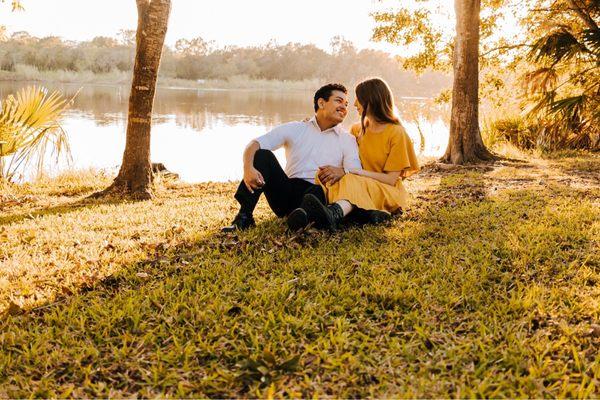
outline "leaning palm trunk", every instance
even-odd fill
[[[4,100],[0,111],[0,181],[12,181],[20,170],[35,161],[38,174],[42,171],[48,151],[52,150],[57,160],[63,153],[70,157],[70,152],[67,137],[59,122],[70,102],[62,98],[59,92],[48,93],[46,88],[32,86],[20,90],[15,96],[11,95]]]
[[[159,67],[164,43],[170,11],[170,0],[136,0],[138,9],[138,24],[136,38],[136,52],[131,91],[129,101],[129,108],[125,150],[121,167],[118,175],[112,185],[102,193],[118,192],[131,194],[134,198],[143,199],[151,198],[152,171],[150,157],[150,140],[153,104]]]

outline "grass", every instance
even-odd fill
[[[215,89],[219,90],[234,89],[288,90],[315,90],[323,84],[319,79],[308,79],[300,81],[281,81],[262,79],[254,79],[244,76],[233,76],[228,79],[203,80],[201,81],[182,79],[172,77],[160,76],[157,83],[159,87],[202,89]],[[90,84],[131,84],[131,73],[116,70],[106,73],[95,73],[91,71],[74,71],[56,70],[48,71],[40,70],[34,66],[19,64],[15,66],[15,71],[0,71],[0,81],[33,81]]]
[[[600,393],[600,255],[600,188],[597,155],[576,153],[560,157],[438,171],[433,165],[407,183],[416,200],[410,212],[387,226],[352,228],[333,235],[312,231],[294,235],[286,233],[282,221],[273,218],[262,201],[257,214],[258,228],[237,235],[223,236],[217,230],[235,213],[234,184],[161,183],[153,202],[102,202],[83,199],[86,194],[109,183],[109,177],[88,175],[5,188],[0,217],[0,304],[6,315],[0,325],[0,397],[544,397],[598,397]]]

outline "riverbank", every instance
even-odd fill
[[[600,389],[600,268],[600,157],[596,154],[571,152],[559,157],[542,159],[531,157],[484,166],[447,169],[432,165],[406,183],[415,200],[410,212],[386,226],[349,229],[333,235],[312,231],[299,234],[286,234],[282,220],[275,219],[261,200],[255,229],[228,237],[217,230],[235,214],[234,184],[161,182],[153,202],[89,201],[87,195],[108,185],[112,177],[87,172],[3,189],[0,213],[0,307],[5,313],[0,326],[0,397],[272,397],[596,397]]]
[[[131,82],[131,73],[116,71],[108,73],[94,73],[90,71],[40,71],[36,67],[25,65],[17,65],[14,71],[0,71],[0,81],[13,81],[66,83],[79,84],[120,85],[129,86]],[[260,79],[251,79],[241,76],[235,76],[225,80],[204,80],[196,81],[166,77],[160,76],[157,83],[158,87],[167,88],[232,90],[237,89],[304,91],[314,91],[323,84],[318,80],[290,81],[280,81]]]

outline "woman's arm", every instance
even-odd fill
[[[385,172],[381,173],[369,171],[362,169],[355,169],[350,171],[350,173],[371,178],[383,183],[393,186],[396,184],[401,175],[400,171],[389,172]]]

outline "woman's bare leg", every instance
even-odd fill
[[[341,208],[343,212],[343,215],[344,217],[348,215],[354,208],[354,207],[349,201],[345,200],[340,200],[336,202]]]

